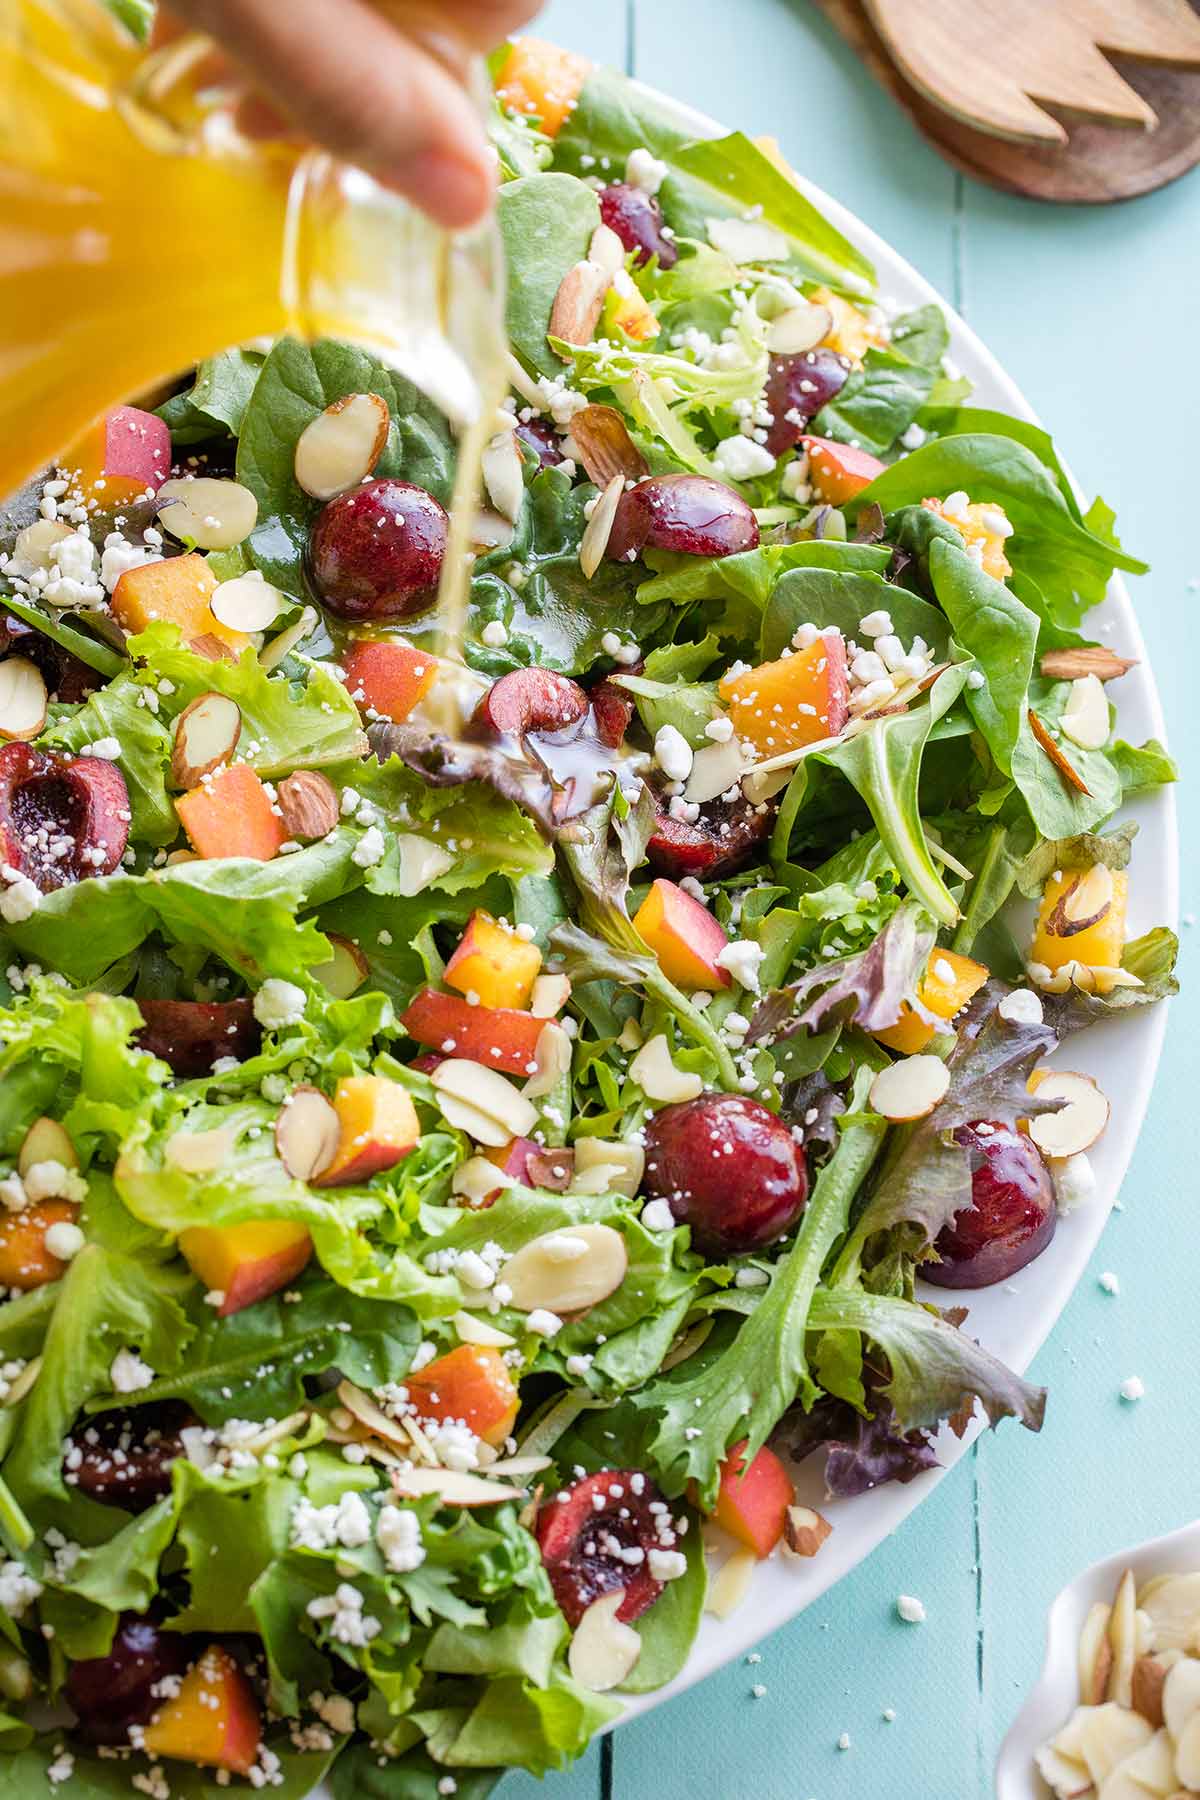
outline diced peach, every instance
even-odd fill
[[[260,778],[247,764],[233,764],[220,769],[210,780],[176,800],[176,811],[197,854],[204,859],[239,857],[268,862],[276,856],[288,836],[282,820],[274,810]]]
[[[600,335],[609,337],[619,333],[638,343],[647,342],[658,335],[660,328],[657,317],[628,274],[618,274],[606,298]]]
[[[885,471],[885,466],[879,459],[860,449],[817,436],[806,436],[802,441],[809,455],[812,484],[821,498],[836,507],[846,504]]]
[[[819,635],[811,645],[784,658],[721,680],[718,694],[727,705],[737,738],[750,741],[765,759],[840,734],[847,723],[849,687],[845,641],[840,632],[830,629]]]
[[[143,1741],[146,1754],[247,1776],[258,1762],[262,1736],[262,1724],[255,1693],[245,1673],[223,1647],[211,1644],[184,1678],[178,1694],[162,1706],[146,1727]]]
[[[950,1021],[987,981],[989,972],[985,966],[953,951],[935,949],[916,992],[920,1003],[943,1020]],[[897,1025],[875,1034],[879,1042],[903,1055],[911,1055],[922,1051],[935,1035],[936,1027],[922,1020],[908,1003],[904,1003]]]
[[[782,1538],[788,1509],[796,1501],[793,1481],[779,1458],[768,1447],[761,1448],[747,1466],[745,1457],[746,1439],[729,1452],[721,1468],[718,1495],[713,1517],[718,1524],[762,1560],[769,1555]]]
[[[481,1153],[496,1165],[502,1172],[521,1184],[528,1185],[528,1156],[544,1154],[542,1148],[532,1139],[525,1137],[515,1137],[507,1144],[498,1148],[484,1148]]]
[[[191,645],[198,639],[213,638],[239,652],[250,642],[246,635],[221,623],[214,615],[209,601],[218,584],[203,555],[194,553],[148,563],[125,571],[120,577],[112,596],[112,612],[127,633],[143,632],[155,619],[177,624],[184,642]]]
[[[444,978],[446,984],[464,995],[474,993],[485,1008],[525,1009],[530,1001],[533,985],[542,964],[541,950],[480,908],[473,913],[463,937],[446,966]]]
[[[1071,960],[1096,968],[1119,967],[1124,949],[1128,884],[1127,873],[1096,867],[1090,870],[1064,871],[1045,885],[1030,959],[1055,971]]]
[[[62,459],[62,464],[82,490],[85,497],[96,499],[104,511],[114,511],[149,492],[155,493],[171,471],[171,437],[166,423],[155,415],[131,406],[120,406],[100,419]]]
[[[522,1011],[470,1005],[465,999],[426,988],[417,994],[400,1020],[405,1031],[416,1041],[449,1056],[479,1062],[505,1073],[526,1075],[533,1070],[538,1039],[547,1021]]]
[[[1012,573],[1012,567],[1006,556],[1004,547],[1012,528],[1002,507],[991,503],[969,503],[952,513],[947,513],[943,501],[934,497],[922,500],[922,507],[945,519],[960,532],[968,548],[977,544],[981,549],[981,568],[995,579],[1002,580]]]
[[[646,944],[653,950],[665,975],[684,991],[714,990],[729,986],[732,977],[716,961],[729,942],[724,929],[707,909],[672,881],[658,877],[635,915],[632,923]]]
[[[555,137],[574,108],[591,68],[589,60],[542,39],[521,36],[512,43],[496,80],[497,97],[506,109],[535,121],[546,136]]]
[[[67,1264],[50,1253],[45,1244],[45,1235],[48,1228],[56,1224],[77,1222],[80,1208],[76,1204],[63,1200],[46,1200],[5,1215],[0,1221],[0,1287],[28,1291],[57,1280],[65,1273]]]
[[[438,660],[432,653],[415,650],[412,646],[361,638],[352,644],[341,659],[347,689],[363,713],[399,722],[405,720],[435,682],[438,672]]]
[[[832,329],[822,341],[823,345],[849,358],[858,367],[870,348],[885,349],[888,343],[861,310],[843,297],[822,286],[812,290],[808,297],[813,303],[826,307],[832,316]]]
[[[334,1158],[313,1184],[321,1187],[364,1182],[376,1173],[392,1168],[412,1151],[420,1139],[420,1125],[409,1091],[398,1083],[377,1076],[353,1076],[340,1078],[332,1101],[339,1120],[339,1143]]]
[[[221,1317],[232,1315],[284,1288],[297,1277],[311,1259],[312,1241],[305,1225],[289,1220],[262,1220],[226,1226],[198,1227],[183,1231],[179,1240],[179,1250],[207,1291],[224,1295],[216,1313]]]
[[[417,1406],[419,1418],[462,1420],[475,1434],[494,1446],[500,1446],[509,1435],[518,1412],[518,1390],[507,1365],[496,1348],[475,1345],[463,1345],[403,1379],[410,1401]]]

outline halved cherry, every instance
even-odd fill
[[[141,999],[137,1002],[146,1025],[135,1035],[138,1046],[167,1062],[177,1077],[189,1078],[208,1074],[217,1060],[230,1055],[242,1062],[258,1051],[262,1031],[253,1013],[251,1000],[245,997],[225,1002],[205,1002]]]
[[[759,1102],[739,1095],[712,1094],[662,1108],[648,1120],[645,1130],[646,1159],[643,1192],[666,1200],[677,1222],[691,1226],[693,1247],[710,1257],[747,1253],[776,1241],[794,1225],[806,1206],[808,1187],[806,1155],[786,1125]]]
[[[160,1706],[163,1680],[184,1676],[193,1659],[192,1640],[181,1634],[163,1630],[154,1618],[127,1612],[119,1618],[108,1654],[72,1664],[67,1675],[64,1692],[78,1719],[74,1734],[90,1744],[112,1746],[128,1744],[130,1727],[147,1724]]]
[[[180,1432],[196,1420],[183,1402],[168,1401],[157,1404],[99,1415],[77,1426],[71,1435],[65,1469],[73,1484],[98,1504],[117,1507],[139,1514],[171,1491],[171,1464],[186,1452]]]
[[[0,749],[0,860],[32,881],[43,894],[89,877],[109,875],[118,867],[129,837],[130,803],[124,776],[114,763],[96,756],[73,757],[36,749],[26,742],[9,742]]]
[[[591,689],[589,695],[592,707],[596,734],[605,746],[616,750],[622,746],[635,710],[633,696],[616,685],[610,677],[605,677]],[[628,670],[631,675],[640,672],[641,664]]]
[[[731,803],[719,800],[708,803],[693,824],[674,819],[664,810],[658,810],[654,831],[647,844],[647,858],[655,873],[677,881],[688,875],[702,881],[713,880],[737,871],[759,853],[772,832],[776,808],[770,805],[755,807],[741,797]]]
[[[539,667],[528,667],[505,674],[485,693],[476,710],[475,722],[497,733],[521,736],[531,732],[554,733],[577,723],[587,712],[588,696],[579,684],[556,672]]]
[[[663,1585],[648,1572],[650,1551],[676,1547],[670,1514],[661,1492],[637,1470],[608,1470],[577,1480],[539,1511],[536,1534],[556,1600],[573,1628],[596,1598],[620,1588],[627,1590],[616,1617],[627,1624],[642,1615],[661,1594]]]
[[[935,1285],[953,1288],[978,1288],[1004,1281],[1037,1257],[1051,1243],[1057,1224],[1056,1196],[1051,1175],[1037,1147],[1026,1134],[1000,1122],[977,1121],[954,1131],[955,1142],[969,1153],[972,1176],[972,1201],[941,1230],[934,1245],[940,1260],[922,1265],[921,1274]]]

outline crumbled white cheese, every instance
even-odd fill
[[[425,1560],[426,1552],[422,1542],[420,1522],[416,1513],[409,1509],[386,1504],[380,1511],[376,1532],[376,1543],[388,1569],[394,1573],[406,1573],[416,1569]]]
[[[765,952],[761,945],[750,940],[734,939],[726,944],[716,958],[717,966],[729,972],[737,983],[749,992],[759,993],[759,971]]]
[[[386,841],[378,825],[372,824],[364,832],[362,837],[352,852],[351,859],[356,866],[364,869],[373,867],[382,861],[386,851]]]
[[[1111,1296],[1119,1295],[1120,1289],[1119,1279],[1116,1274],[1110,1271],[1105,1271],[1098,1277],[1099,1285],[1104,1292]]]
[[[316,1621],[329,1621],[330,1634],[334,1641],[351,1648],[365,1648],[379,1633],[382,1628],[379,1620],[365,1614],[363,1597],[360,1592],[348,1583],[341,1583],[333,1595],[319,1596],[308,1603],[307,1614]]]
[[[925,1606],[919,1598],[906,1594],[900,1594],[897,1599],[896,1604],[897,1613],[904,1622],[912,1624],[925,1623],[927,1616]]]
[[[625,178],[629,185],[640,189],[653,197],[658,194],[669,171],[666,162],[657,158],[645,147],[638,147],[629,153],[626,164]]]
[[[752,438],[740,433],[720,441],[714,453],[713,462],[729,480],[742,481],[773,473],[777,461],[764,446],[759,444]]]
[[[1028,989],[1015,989],[1001,999],[997,1007],[998,1015],[1012,1024],[1033,1025],[1042,1024],[1044,1015],[1042,1003],[1038,995]]]
[[[0,915],[7,923],[18,924],[28,920],[38,909],[41,899],[40,891],[30,879],[11,866],[5,865],[0,871],[6,885],[0,892]]]
[[[136,1354],[128,1349],[122,1349],[114,1359],[110,1369],[110,1383],[115,1393],[133,1393],[149,1387],[155,1379],[155,1371]]]
[[[502,620],[490,620],[484,626],[480,634],[482,642],[489,647],[496,648],[504,647],[508,641],[508,630]]]
[[[667,1582],[683,1576],[687,1570],[686,1556],[680,1551],[651,1548],[648,1553],[647,1561],[648,1573],[653,1580]]]
[[[667,1231],[675,1229],[676,1221],[668,1200],[661,1198],[655,1198],[646,1203],[640,1216],[642,1224],[650,1231]]]
[[[1128,1378],[1121,1383],[1119,1392],[1123,1400],[1132,1403],[1138,1402],[1145,1394],[1145,1385],[1141,1378],[1135,1375]]]
[[[1086,1152],[1078,1152],[1070,1156],[1053,1160],[1052,1167],[1058,1210],[1064,1214],[1070,1213],[1091,1198],[1096,1189],[1096,1179],[1094,1169]]]
[[[694,758],[691,747],[678,729],[670,724],[663,724],[655,734],[654,745],[655,759],[670,781],[686,781],[691,772]]]
[[[526,1323],[528,1330],[536,1335],[546,1338],[554,1337],[562,1328],[563,1322],[561,1317],[548,1309],[535,1307],[527,1316]]]
[[[13,1620],[19,1620],[30,1605],[39,1598],[43,1591],[43,1585],[27,1573],[22,1564],[16,1561],[9,1561],[0,1566],[0,1611]]]
[[[75,1170],[69,1169],[57,1160],[50,1159],[33,1164],[25,1173],[23,1180],[27,1200],[32,1204],[59,1197],[80,1205],[86,1198],[88,1190],[86,1180]]]
[[[885,609],[878,609],[866,615],[860,620],[858,630],[864,636],[873,640],[893,634],[893,623],[890,615]]]
[[[269,977],[254,996],[253,1010],[256,1020],[266,1029],[277,1030],[300,1021],[304,1016],[307,998],[303,989],[295,984],[279,978]]]
[[[44,1245],[49,1254],[60,1261],[67,1262],[73,1259],[84,1246],[86,1240],[85,1235],[79,1227],[70,1221],[60,1220],[50,1225],[44,1233]]]

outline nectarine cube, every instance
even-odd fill
[[[211,1644],[185,1677],[177,1695],[162,1706],[145,1728],[143,1743],[146,1754],[247,1776],[259,1760],[262,1726],[257,1700],[248,1678],[225,1648]]]
[[[1063,871],[1045,884],[1030,959],[1055,971],[1071,960],[1096,968],[1120,967],[1124,946],[1128,883],[1125,871],[1111,871],[1099,864],[1088,870]]]
[[[518,1411],[518,1389],[499,1351],[487,1346],[463,1345],[431,1363],[417,1373],[406,1376],[403,1384],[421,1419],[461,1420],[470,1430],[493,1446],[501,1446],[510,1433]]]
[[[964,494],[955,494],[944,500],[929,498],[922,500],[922,507],[945,519],[959,531],[967,547],[980,546],[981,566],[994,579],[1002,580],[1013,572],[1005,553],[1005,543],[1012,534],[1012,527],[1002,507],[995,504],[969,502]]]
[[[730,985],[731,975],[716,961],[730,940],[722,927],[703,905],[670,880],[657,878],[633,919],[635,929],[657,957],[662,970],[676,986],[686,991],[713,991]]]
[[[258,774],[246,764],[232,764],[218,770],[211,778],[175,801],[178,816],[196,853],[203,859],[239,857],[262,861],[273,860],[288,837],[281,817],[275,811]]]
[[[481,1063],[505,1073],[523,1075],[534,1073],[537,1042],[547,1021],[524,1011],[471,1005],[466,999],[427,988],[419,991],[399,1021],[413,1040],[447,1055]]]
[[[811,644],[779,660],[721,680],[718,693],[728,708],[736,736],[753,744],[764,759],[839,735],[847,723],[849,686],[845,641],[839,631],[829,629],[820,634]]]
[[[391,642],[362,639],[352,643],[342,658],[346,688],[363,714],[400,722],[406,719],[438,678],[438,658],[431,653]]]
[[[863,450],[820,437],[806,435],[802,442],[809,455],[811,481],[819,496],[835,507],[846,504],[884,472],[887,465]]]
[[[195,552],[130,568],[121,575],[111,598],[112,612],[127,633],[137,634],[159,619],[178,625],[184,643],[191,644],[202,638],[215,638],[238,653],[250,642],[246,635],[221,623],[212,612],[210,600],[218,584],[204,557]]]
[[[887,349],[887,342],[860,308],[824,286],[812,290],[808,297],[813,304],[824,306],[831,314],[832,326],[822,341],[823,345],[847,357],[857,365],[861,364],[868,350],[872,348]]]
[[[658,335],[660,328],[658,319],[630,276],[625,271],[619,271],[605,301],[601,332],[605,337],[620,332],[637,343],[647,342]]]
[[[115,511],[149,492],[155,494],[171,470],[171,437],[166,423],[156,415],[131,406],[120,406],[100,419],[62,459],[62,464],[87,497],[96,499],[104,511]]]
[[[414,1105],[406,1087],[379,1076],[353,1076],[340,1079],[332,1101],[339,1121],[339,1144],[332,1161],[315,1180],[314,1186],[331,1186],[365,1182],[375,1173],[392,1168],[413,1150],[420,1139],[420,1127]]]
[[[247,1222],[226,1226],[198,1227],[183,1231],[179,1240],[180,1252],[208,1292],[224,1296],[216,1309],[219,1317],[230,1316],[286,1287],[303,1271],[312,1256],[312,1241],[305,1225],[291,1220],[279,1219]]]
[[[949,1022],[987,981],[989,972],[985,966],[961,954],[935,948],[917,990],[917,998],[922,1005],[940,1019]],[[917,1054],[929,1043],[937,1028],[922,1019],[906,1001],[897,1025],[874,1034],[880,1042],[903,1055]]]
[[[788,1507],[796,1501],[793,1481],[779,1458],[768,1447],[761,1448],[747,1466],[745,1455],[746,1444],[744,1440],[729,1452],[721,1468],[717,1501],[713,1515],[717,1523],[761,1559],[768,1556],[783,1536]]]
[[[464,995],[474,993],[485,1008],[527,1008],[542,961],[541,950],[510,927],[499,922],[483,909],[473,912],[463,937],[446,966],[444,977],[446,984]]]
[[[546,136],[555,138],[573,109],[591,68],[587,59],[546,41],[530,37],[520,37],[511,44],[496,80],[497,97],[504,107],[534,121]]]
[[[75,1225],[80,1211],[78,1205],[66,1200],[50,1199],[0,1217],[0,1289],[31,1290],[59,1279],[66,1271],[67,1262],[53,1254],[46,1244],[46,1233],[55,1225]]]

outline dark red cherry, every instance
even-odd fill
[[[171,1464],[186,1452],[180,1431],[196,1421],[187,1406],[180,1402],[169,1402],[99,1415],[78,1426],[71,1435],[64,1470],[67,1481],[99,1503],[139,1514],[171,1491]]]
[[[826,403],[839,393],[850,373],[850,365],[845,357],[825,346],[810,351],[772,358],[764,397],[767,409],[773,416],[773,423],[768,429],[766,447],[770,454],[777,457],[799,444],[810,422]]]
[[[601,743],[615,750],[622,746],[635,710],[635,704],[632,695],[614,683],[610,677],[605,677],[589,691],[596,733]],[[641,663],[626,671],[631,674],[641,673]]]
[[[251,999],[244,997],[226,1002],[203,1002],[139,999],[138,1005],[146,1024],[135,1036],[138,1046],[167,1062],[176,1076],[187,1079],[208,1074],[217,1060],[231,1055],[241,1062],[256,1053],[261,1043],[261,1028],[254,1016]]]
[[[154,1691],[166,1679],[185,1675],[194,1657],[189,1638],[181,1634],[165,1632],[149,1617],[126,1612],[118,1622],[108,1655],[72,1664],[67,1676],[64,1693],[79,1719],[75,1734],[90,1744],[112,1746],[127,1743],[130,1727],[146,1724],[162,1703],[162,1693]]]
[[[930,1283],[949,1288],[981,1288],[1006,1280],[1039,1255],[1053,1239],[1057,1221],[1056,1198],[1051,1174],[1030,1137],[1003,1123],[977,1122],[957,1128],[954,1140],[969,1152],[972,1174],[972,1203],[941,1230],[934,1246],[941,1261],[923,1264],[920,1272]]]
[[[425,490],[411,484],[386,478],[366,482],[332,499],[317,516],[309,538],[309,568],[318,597],[337,617],[350,622],[408,616],[425,610],[434,600],[447,542],[448,518],[440,503]]]
[[[627,252],[636,254],[637,266],[643,266],[656,255],[661,269],[670,269],[678,260],[678,251],[674,243],[664,235],[663,214],[658,200],[642,189],[626,183],[613,183],[600,192],[599,201],[602,221],[618,236]]]
[[[79,703],[103,685],[101,679],[90,666],[15,615],[0,613],[0,656],[19,655],[33,662],[41,673],[50,697],[63,703]]]
[[[661,1493],[647,1477],[634,1470],[609,1470],[579,1479],[540,1510],[536,1529],[543,1562],[558,1604],[573,1629],[596,1598],[622,1587],[626,1593],[616,1618],[627,1624],[640,1617],[662,1592],[663,1583],[649,1574],[650,1551],[677,1549],[677,1540],[669,1511]],[[632,1552],[627,1561],[622,1552]]]
[[[556,672],[539,667],[528,667],[505,674],[485,693],[476,710],[475,722],[491,731],[521,736],[531,732],[555,733],[578,722],[588,711],[588,696],[579,684]]]
[[[68,756],[40,750],[25,742],[10,742],[0,748],[0,861],[27,877],[44,894],[89,877],[110,875],[119,865],[129,836],[130,812],[128,791],[121,770],[112,762],[97,756]]]
[[[773,827],[776,808],[770,804],[757,807],[740,796],[733,803],[719,799],[705,804],[696,822],[689,824],[673,818],[660,807],[646,856],[655,874],[677,881],[689,875],[703,882],[734,873],[761,853]]]
[[[518,419],[515,434],[518,439],[536,454],[542,469],[559,465],[566,460],[561,448],[561,441],[549,421],[536,417],[526,420]]]
[[[709,557],[722,557],[758,547],[760,530],[751,508],[740,494],[720,481],[692,474],[651,477],[626,491],[620,500],[607,548],[607,556],[614,561],[632,561],[646,549]]]
[[[713,1094],[664,1108],[651,1116],[645,1128],[644,1195],[666,1199],[677,1222],[691,1226],[692,1246],[710,1258],[748,1253],[774,1242],[789,1230],[805,1209],[808,1187],[805,1153],[786,1125],[759,1102],[737,1095]]]

